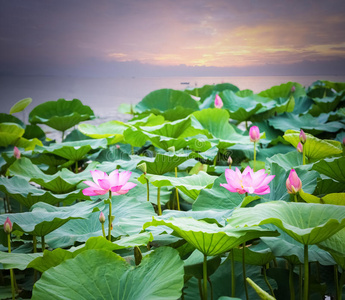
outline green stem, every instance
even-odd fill
[[[309,296],[309,289],[308,291],[309,285],[309,271],[308,254],[308,245],[304,245],[304,300],[308,300]]]
[[[295,300],[295,294],[293,278],[294,265],[292,264],[290,264],[289,267],[289,280],[290,294],[290,298],[291,300]]]
[[[267,278],[266,270],[266,266],[264,264],[263,269],[263,271],[264,279],[269,289],[272,296],[275,297],[273,289],[269,282]]]
[[[102,223],[102,233],[104,238],[106,238],[105,227],[104,228],[104,223]]]
[[[337,265],[334,265],[334,279],[336,286],[336,299],[339,299],[339,293],[340,295],[339,286],[338,270],[338,269]],[[341,297],[340,298],[341,300]]]
[[[302,151],[303,157],[303,165],[307,164],[306,163],[306,158],[304,148],[303,149],[303,153]]]
[[[64,138],[65,131],[62,131],[62,140],[63,142]]]
[[[162,215],[162,212],[160,200],[160,189],[162,188],[158,187],[157,190],[157,201],[158,211],[158,215]]]
[[[245,290],[246,298],[247,300],[249,299],[248,292],[248,288],[246,279],[246,275],[245,260],[245,245],[246,247],[245,243],[243,243],[242,260],[243,276]]]
[[[255,171],[256,163],[256,144],[258,143],[254,142],[254,160],[253,171]]]
[[[132,144],[131,147],[131,154],[134,155],[134,148]]]
[[[112,196],[111,191],[109,191],[109,207],[108,222],[109,222],[108,227],[108,240],[111,241],[111,234],[112,218],[112,198],[111,200]]]
[[[200,299],[203,300],[203,293],[201,283],[201,279],[198,279],[198,285],[199,291]]]
[[[207,300],[207,255],[204,254],[203,269],[203,299],[206,300]]]
[[[147,200],[149,203],[149,181],[146,177],[147,187]]]
[[[302,268],[302,264],[300,264],[299,267],[299,291],[300,299],[302,299],[303,283]]]
[[[14,279],[14,275],[12,267],[10,270],[11,286],[12,296],[12,300],[16,299],[15,298],[15,294]],[[11,233],[7,234],[8,240],[8,253],[11,253],[11,243],[10,234]]]
[[[179,198],[178,189],[176,186],[176,198],[178,210],[180,211],[180,205]],[[176,166],[175,169],[175,176],[177,179],[177,171],[178,171]]]
[[[342,270],[342,271],[339,284],[339,288],[340,294],[339,292],[338,299],[336,300],[341,300],[342,298],[342,292],[345,279],[345,270]]]
[[[33,253],[37,253],[37,239],[35,235],[33,235]],[[34,282],[38,281],[37,280],[37,271],[38,270],[34,269]]]
[[[297,199],[297,194],[294,194],[294,201],[297,202],[298,202]]]
[[[78,163],[76,160],[75,165],[75,173],[78,174]]]
[[[231,282],[232,287],[232,291],[231,296],[234,297],[235,297],[235,266],[234,253],[234,249],[231,249],[231,278],[232,284]]]
[[[41,236],[41,240],[42,252],[44,252],[45,248],[45,240],[44,236]]]
[[[248,129],[248,123],[246,119],[245,123],[245,127],[247,131]]]
[[[217,160],[217,158],[218,152],[217,155],[214,157],[213,166],[216,166]]]

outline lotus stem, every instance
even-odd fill
[[[35,235],[33,235],[33,253],[37,253],[37,239]],[[38,281],[37,280],[37,271],[38,270],[34,269],[34,282]]]
[[[248,292],[248,288],[246,279],[246,275],[245,260],[245,249],[246,245],[247,244],[243,243],[242,260],[243,276],[245,290],[246,298],[248,300],[249,298]]]
[[[178,211],[180,211],[180,205],[179,198],[178,189],[176,186],[176,198]],[[178,173],[177,167],[175,167],[175,176],[177,179],[177,171]]]
[[[266,269],[266,265],[263,266],[263,271],[264,279],[269,289],[272,296],[275,297],[273,289],[269,282],[267,278]],[[290,298],[291,300],[293,299],[291,298]]]
[[[295,300],[295,294],[293,278],[294,265],[290,263],[289,266],[289,280],[290,294],[290,298],[291,300]]]
[[[336,287],[336,299],[339,299],[340,289],[339,290],[339,285],[338,270],[337,265],[334,265],[334,279]],[[341,300],[341,297],[340,298]]]
[[[210,286],[210,288],[211,300],[213,300],[213,286],[211,281],[209,277],[208,278],[208,282]]]
[[[200,299],[203,300],[203,292],[201,283],[201,279],[198,279],[198,285],[199,291]]]
[[[254,158],[253,171],[257,170],[256,169],[255,166],[256,168],[256,146],[257,142],[254,142]]]
[[[146,177],[147,191],[147,200],[149,203],[149,181]]]
[[[45,237],[43,236],[41,236],[41,240],[42,252],[44,252],[45,248]]]
[[[102,233],[104,238],[106,238],[105,227],[104,228],[104,223],[102,223]]]
[[[234,249],[231,249],[231,278],[232,284],[231,282],[232,287],[232,291],[231,296],[234,297],[235,297],[235,266],[234,253]]]
[[[342,272],[340,278],[339,287],[339,291],[340,291],[338,295],[338,299],[336,300],[341,300],[342,298],[342,291],[345,279],[345,270],[342,270]]]
[[[131,147],[131,154],[134,155],[134,148],[132,144]]]
[[[309,296],[309,271],[308,254],[308,245],[304,245],[304,300],[308,300]]]
[[[158,215],[162,215],[162,212],[160,200],[160,191],[161,187],[158,187],[157,190],[157,201],[158,211]]]
[[[112,219],[112,194],[110,190],[109,193],[109,207],[108,222],[109,222],[108,227],[108,240],[111,241],[111,235]]]
[[[300,264],[299,267],[299,291],[300,299],[302,299],[303,284],[302,269],[302,264]]]
[[[303,161],[303,165],[307,164],[306,163],[306,159],[304,147],[303,148],[303,153],[302,151]]]
[[[15,298],[15,292],[14,279],[14,275],[12,267],[10,270],[11,286],[12,296],[12,300],[16,299]],[[10,233],[7,234],[8,242],[8,253],[11,253],[11,244]]]
[[[77,175],[78,171],[78,163],[76,160],[75,165],[75,172]]]
[[[62,140],[63,142],[64,138],[65,131],[62,131]]]
[[[297,199],[297,194],[294,194],[294,201],[297,202],[298,202]]]
[[[203,299],[206,300],[207,300],[207,255],[204,254],[203,269]]]

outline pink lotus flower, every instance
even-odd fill
[[[214,106],[217,108],[221,108],[223,107],[223,103],[222,100],[218,94],[215,96]]]
[[[99,170],[90,171],[94,181],[84,181],[85,184],[89,185],[89,187],[83,190],[83,194],[87,196],[92,196],[103,195],[111,191],[113,195],[118,195],[125,194],[137,185],[131,182],[127,182],[130,177],[132,172],[128,171],[124,171],[120,173],[118,170],[116,170],[110,173],[109,176],[104,172]]]
[[[301,142],[299,142],[297,146],[297,150],[299,153],[303,153],[303,146]]]
[[[15,145],[14,148],[14,153],[13,153],[15,158],[18,159],[20,159],[21,155],[20,151]]]
[[[10,217],[7,217],[4,223],[4,229],[5,233],[10,234],[12,231],[12,224],[9,218]]]
[[[258,127],[256,126],[252,126],[249,131],[249,135],[250,139],[251,142],[255,142],[259,141],[260,137],[260,132]]]
[[[286,187],[288,191],[289,194],[294,194],[298,193],[301,189],[302,187],[302,183],[295,170],[293,169],[292,169],[286,181]]]
[[[231,169],[225,169],[225,175],[227,182],[226,184],[219,184],[231,192],[236,192],[240,194],[248,193],[253,194],[262,195],[270,193],[270,188],[267,184],[272,181],[275,175],[267,175],[264,168],[256,172],[254,172],[248,165],[242,173],[241,173],[237,167],[235,172]]]
[[[307,139],[305,132],[301,129],[300,131],[299,138],[299,139],[302,144],[306,144],[305,143]]]

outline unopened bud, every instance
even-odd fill
[[[21,153],[17,147],[15,145],[14,147],[14,156],[16,159],[20,159],[21,155]]]
[[[105,216],[103,212],[100,212],[99,219],[100,223],[105,223]]]
[[[297,146],[297,151],[300,153],[304,152],[303,151],[303,146],[301,142],[299,142]]]
[[[118,149],[120,149],[120,145],[117,144],[116,147]]]
[[[291,89],[291,93],[294,93],[296,89],[295,86],[292,86]]]
[[[301,129],[300,131],[299,138],[299,139],[302,144],[306,144],[305,143],[307,139],[305,132]]]
[[[231,157],[232,156],[229,156],[227,161],[229,166],[231,166],[232,165],[233,161]]]
[[[12,231],[12,224],[9,218],[10,217],[7,217],[4,223],[4,229],[5,233],[10,234]]]
[[[259,141],[260,137],[260,132],[258,127],[256,126],[252,126],[249,131],[249,135],[250,139],[251,142],[255,142]]]
[[[215,108],[222,108],[223,106],[223,102],[219,95],[217,94],[215,97],[214,104]]]

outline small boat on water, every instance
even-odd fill
[[[182,82],[179,84],[189,85],[191,83],[189,82]]]

